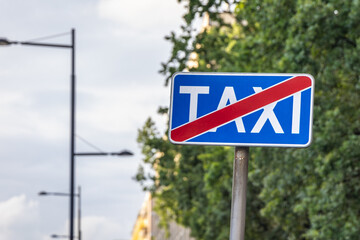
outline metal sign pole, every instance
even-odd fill
[[[248,169],[249,147],[243,147],[235,146],[235,154],[233,172],[232,197],[231,215],[230,226],[230,240],[245,240],[245,227],[246,205],[246,197],[247,185]]]

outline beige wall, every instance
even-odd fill
[[[149,193],[146,196],[143,204],[133,228],[132,236],[132,240],[195,240],[190,237],[190,230],[179,225],[174,222],[169,222],[169,235],[168,239],[166,236],[165,230],[159,227],[160,218],[153,210],[154,201]]]

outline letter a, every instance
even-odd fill
[[[225,87],[224,91],[220,100],[217,110],[224,108],[227,104],[229,100],[230,105],[236,102],[238,102],[237,101],[233,87]],[[234,120],[237,128],[237,131],[240,132],[244,133],[245,131],[244,125],[241,117],[238,118]],[[210,132],[216,132],[217,128],[213,128],[215,129],[210,130]]]
[[[251,133],[259,133],[266,122],[269,118],[269,120],[276,134],[277,133],[284,133],[284,132],[273,110],[277,103],[271,103],[263,108],[264,110],[260,116],[258,120],[255,125],[251,131]],[[253,87],[254,91],[257,93],[262,91],[262,88],[260,87]]]

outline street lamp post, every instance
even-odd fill
[[[23,41],[12,41],[2,38],[0,40],[0,46],[19,44],[27,46],[51,47],[60,48],[67,48],[71,50],[71,92],[70,123],[70,195],[69,232],[70,240],[74,240],[74,202],[75,170],[75,87],[76,89],[75,80],[75,29],[71,29],[71,45],[61,44],[43,43]]]
[[[106,153],[102,152],[98,153],[75,153],[75,102],[76,98],[75,65],[75,29],[71,29],[71,45],[61,44],[43,43],[24,41],[11,41],[4,38],[0,38],[0,46],[4,46],[8,45],[19,44],[27,46],[52,47],[59,48],[67,48],[71,50],[71,81],[70,85],[71,91],[70,97],[71,101],[70,112],[70,182],[70,192],[69,223],[69,234],[70,240],[74,240],[74,215],[75,177],[75,156],[103,156],[108,155],[129,156],[134,154],[128,151]]]
[[[78,186],[78,191],[77,195],[75,192],[73,196],[78,197],[78,237],[76,237],[80,240],[82,239],[81,224],[81,186]],[[42,191],[37,194],[40,196],[61,196],[70,197],[70,195],[69,193],[53,192]],[[59,235],[53,234],[52,237],[55,238],[64,237],[63,235]],[[67,235],[66,237],[68,237]]]

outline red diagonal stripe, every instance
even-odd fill
[[[297,92],[304,90],[312,86],[312,82],[310,78],[306,76],[296,76],[264,90],[260,92],[240,100],[235,103],[201,117],[193,121],[171,130],[171,140],[178,142],[182,142],[190,139],[208,131],[216,127],[218,127],[234,120],[239,117],[243,116],[262,108],[267,105],[290,96]]]

